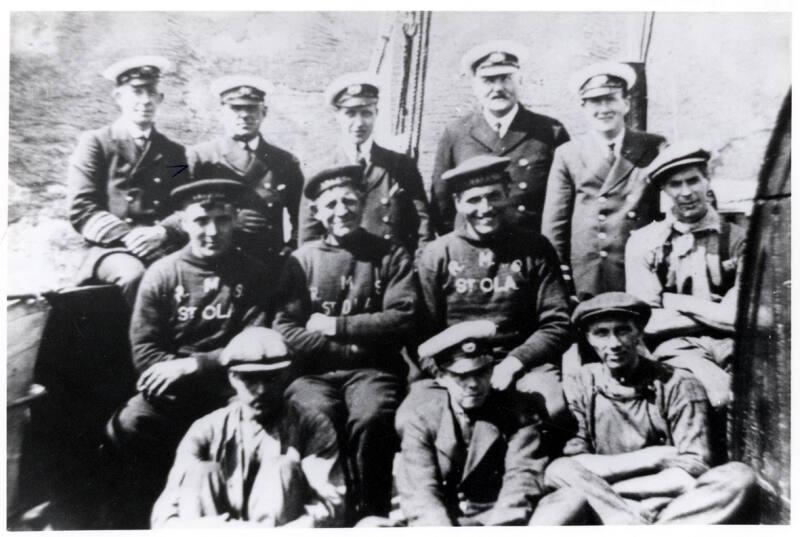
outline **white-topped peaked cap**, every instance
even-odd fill
[[[635,71],[625,63],[613,61],[601,61],[583,68],[576,72],[570,79],[570,88],[583,99],[607,95],[619,90],[630,90],[635,85],[637,78]]]
[[[355,72],[351,73],[347,73],[338,77],[328,85],[324,93],[324,100],[326,104],[339,108],[349,108],[368,105],[377,103],[380,92],[380,87],[378,78],[375,74],[368,72]]]
[[[228,75],[215,79],[210,86],[211,92],[220,99],[221,104],[253,104],[264,103],[266,96],[274,91],[274,87],[271,82],[259,76],[246,74],[237,74],[235,75]]]
[[[102,73],[103,77],[114,82],[118,87],[127,83],[133,85],[144,85],[157,83],[162,73],[167,72],[171,67],[170,61],[161,56],[149,55],[127,57],[120,60],[105,69]]]
[[[528,54],[527,48],[520,44],[509,40],[494,40],[476,46],[468,50],[461,59],[461,74],[471,74],[485,76],[491,76],[509,73],[519,70],[521,64],[527,60]]]

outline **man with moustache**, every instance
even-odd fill
[[[379,87],[375,75],[363,73],[347,73],[332,82],[325,91],[325,101],[332,109],[341,130],[340,143],[333,157],[333,165],[357,164],[364,168],[365,204],[361,227],[373,234],[401,245],[413,252],[433,238],[429,220],[428,204],[421,176],[414,161],[406,155],[385,149],[373,141],[373,132],[378,113]],[[324,227],[312,216],[307,198],[301,206],[302,227],[300,237],[301,243],[322,237],[325,232]]]
[[[585,505],[579,495],[565,489],[546,497],[542,486],[543,472],[549,460],[539,422],[528,414],[518,397],[513,398],[491,389],[491,378],[494,361],[490,342],[497,328],[492,321],[476,320],[455,324],[429,339],[419,347],[418,354],[436,362],[439,373],[436,379],[428,379],[415,383],[398,411],[396,423],[401,440],[401,451],[397,466],[397,486],[402,511],[409,526],[554,525],[578,522]]]
[[[652,319],[644,331],[650,342],[659,343],[653,354],[654,358],[691,371],[703,384],[714,407],[723,407],[732,401],[730,368],[733,355],[733,338],[738,296],[738,278],[742,269],[746,234],[744,229],[723,219],[710,203],[708,164],[711,154],[698,144],[688,141],[667,146],[651,165],[648,175],[672,201],[672,209],[665,220],[653,223],[633,233],[626,246],[626,290],[655,308]]]
[[[620,292],[607,292],[578,304],[571,319],[601,361],[583,365],[576,375],[565,377],[564,388],[570,409],[578,423],[577,433],[564,447],[564,456],[550,464],[545,473],[545,484],[549,490],[570,487],[585,498],[604,524],[694,524],[735,523],[737,515],[742,514],[756,486],[754,472],[745,464],[733,461],[710,469],[708,401],[698,380],[688,372],[640,355],[643,332],[652,312],[650,306],[634,296]]]
[[[175,167],[186,163],[184,147],[166,137],[155,128],[155,114],[164,97],[158,86],[162,74],[169,70],[169,61],[158,56],[135,56],[118,61],[104,71],[103,76],[116,84],[112,94],[120,110],[120,116],[112,125],[83,133],[69,163],[67,177],[70,223],[91,248],[79,271],[79,283],[112,283],[120,287],[127,302],[132,306],[139,283],[147,265],[180,246],[184,240],[177,220],[168,218],[171,213],[168,193],[188,180],[188,173],[176,174]]]
[[[520,68],[527,53],[521,45],[506,41],[493,41],[475,47],[467,52],[462,59],[462,72],[472,77],[472,88],[481,108],[448,125],[438,144],[431,184],[431,217],[437,234],[442,235],[454,230],[455,206],[441,178],[443,173],[458,166],[467,159],[479,155],[503,156],[510,159],[509,171],[510,175],[508,213],[509,222],[538,233],[540,229],[547,180],[555,148],[568,141],[569,137],[564,127],[558,120],[530,111],[518,103],[522,83]]]
[[[285,400],[284,391],[291,379],[289,353],[280,335],[268,328],[250,327],[232,339],[219,358],[237,395],[229,405],[197,420],[191,427],[179,445],[166,487],[153,508],[152,528],[171,527],[215,528],[228,527],[327,527],[341,524],[345,486],[339,456],[336,432],[327,420],[316,419]]]
[[[195,179],[224,178],[239,181],[256,191],[258,196],[238,210],[236,243],[252,256],[263,261],[271,260],[275,254],[286,254],[296,247],[298,231],[298,214],[304,179],[297,158],[290,153],[265,141],[259,130],[267,114],[266,97],[273,86],[261,77],[249,75],[232,75],[216,79],[211,86],[212,93],[220,100],[220,116],[224,130],[222,137],[189,148],[187,152],[192,175]],[[292,228],[289,240],[285,241],[284,212],[288,212],[288,219]]]
[[[287,261],[279,287],[281,295],[273,327],[282,334],[295,354],[293,360],[300,376],[287,390],[289,399],[312,413],[320,413],[336,425],[347,458],[348,492],[352,511],[348,517],[351,523],[368,516],[385,516],[389,513],[392,479],[392,462],[397,442],[393,427],[394,415],[403,395],[407,368],[400,351],[409,342],[416,318],[418,301],[412,256],[403,247],[369,233],[360,226],[365,204],[362,166],[351,165],[324,170],[308,181],[303,192],[312,202],[312,214],[327,229],[324,237],[302,245]]]
[[[226,404],[232,394],[220,362],[221,353],[230,340],[246,326],[264,326],[272,318],[275,275],[259,262],[235,249],[233,239],[238,201],[256,195],[240,182],[226,179],[209,179],[193,182],[173,190],[172,197],[179,210],[180,225],[190,239],[184,248],[156,262],[146,271],[138,292],[130,327],[130,336],[134,366],[138,376],[137,393],[112,416],[107,426],[108,444],[118,460],[122,474],[119,482],[124,506],[131,511],[127,523],[135,527],[144,527],[153,501],[162,488],[179,440],[194,420]]]
[[[566,412],[560,382],[561,355],[570,344],[568,301],[566,288],[561,278],[557,256],[549,242],[540,234],[511,225],[505,210],[510,200],[509,158],[481,155],[467,160],[441,177],[460,217],[457,229],[427,245],[420,258],[417,270],[424,300],[424,328],[432,334],[459,322],[486,318],[498,324],[497,334],[490,340],[499,358],[491,377],[492,387],[502,392],[512,386],[519,392],[538,394],[540,411],[554,418]],[[422,359],[420,366],[431,376],[436,376],[435,363]]]
[[[581,101],[581,106],[590,128],[589,133],[562,145],[556,151],[547,186],[541,232],[550,240],[559,256],[564,279],[574,285],[573,293],[579,301],[607,291],[621,291],[625,289],[624,246],[631,232],[655,220],[659,215],[659,190],[646,175],[645,170],[655,157],[665,140],[660,136],[638,131],[625,126],[625,116],[630,109],[629,93],[636,82],[636,73],[625,63],[601,62],[583,69],[574,76],[572,82]]]

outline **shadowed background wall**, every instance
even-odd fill
[[[163,54],[176,66],[162,81],[165,100],[158,113],[158,128],[181,143],[192,144],[218,135],[217,102],[207,89],[211,80],[226,73],[253,72],[272,80],[277,90],[268,98],[269,112],[261,132],[270,141],[297,154],[306,176],[320,169],[335,144],[336,124],[321,99],[325,86],[341,72],[367,69],[380,36],[399,15],[379,12],[235,13],[13,13],[11,19],[9,174],[9,290],[16,293],[68,285],[82,256],[82,241],[66,221],[65,181],[67,161],[80,131],[113,122],[117,112],[110,94],[113,87],[98,74],[121,56],[136,54]],[[647,63],[649,95],[648,129],[671,138],[688,137],[701,140],[719,155],[714,164],[715,176],[727,180],[717,194],[724,202],[751,197],[769,133],[791,80],[790,61],[791,19],[790,14],[692,14],[656,13]],[[468,79],[459,76],[458,62],[465,49],[488,39],[515,39],[530,48],[530,58],[523,68],[524,86],[520,100],[530,108],[561,119],[573,135],[584,131],[578,102],[567,86],[570,74],[590,62],[608,58],[639,60],[643,13],[471,13],[435,12],[432,17],[429,60],[419,162],[424,179],[428,182],[436,143],[445,124],[475,106]],[[397,90],[401,49],[401,25],[394,24],[382,76],[390,93]],[[378,139],[394,145],[389,133],[389,113],[382,115]]]

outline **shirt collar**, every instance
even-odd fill
[[[626,131],[624,127],[617,136],[610,140],[602,136],[598,133],[593,133],[594,138],[596,142],[602,149],[607,150],[610,144],[614,143],[614,154],[618,159],[621,155],[621,151],[624,138]]]
[[[709,204],[706,214],[699,221],[692,223],[684,223],[677,220],[671,210],[667,217],[670,221],[673,229],[681,234],[685,234],[690,232],[694,233],[709,230],[720,232],[721,228],[719,213]]]
[[[500,124],[499,135],[501,138],[505,136],[509,128],[511,123],[517,114],[520,108],[518,103],[515,103],[511,110],[505,115],[499,118],[491,114],[485,107],[482,112],[485,119],[493,131],[497,132],[497,125]]]
[[[244,143],[249,147],[251,151],[255,152],[259,145],[260,140],[260,136],[256,136],[245,142],[243,141],[239,143]]]
[[[144,137],[145,139],[149,139],[151,135],[153,129],[150,127],[144,130],[140,129],[137,125],[131,123],[124,125],[127,131],[133,139]]]
[[[371,136],[360,145],[360,150],[361,156],[365,159],[368,164],[371,160],[371,153],[374,142],[373,137]],[[342,148],[349,160],[354,164],[358,164],[359,154],[358,148],[353,144],[343,144]]]

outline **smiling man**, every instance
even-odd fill
[[[265,101],[272,85],[261,77],[250,75],[230,75],[215,80],[210,87],[220,104],[220,118],[224,131],[223,137],[188,148],[189,165],[194,179],[223,178],[239,181],[253,189],[259,195],[245,204],[238,213],[236,243],[252,256],[263,261],[268,260],[275,254],[286,254],[297,246],[298,216],[303,180],[298,159],[289,152],[267,142],[259,132],[268,110]],[[287,241],[284,232],[284,215],[286,211],[292,229]]]
[[[120,483],[134,513],[128,523],[135,527],[141,527],[158,492],[162,487],[178,441],[194,420],[226,403],[232,393],[218,359],[229,340],[247,326],[268,324],[271,320],[276,274],[271,273],[264,265],[234,249],[233,240],[237,207],[241,199],[257,195],[240,182],[224,179],[210,179],[190,183],[172,192],[183,229],[190,239],[184,248],[154,263],[145,274],[138,292],[130,328],[134,367],[138,373],[137,392],[110,420],[108,430],[111,444],[118,456],[124,473]]]
[[[443,174],[442,179],[459,214],[459,224],[455,230],[429,244],[421,254],[418,270],[424,302],[424,326],[429,335],[461,321],[485,319],[495,322],[499,329],[490,342],[496,347],[498,360],[490,380],[494,388],[502,391],[514,386],[518,392],[537,393],[546,407],[538,409],[554,418],[565,410],[560,381],[561,356],[570,343],[567,293],[560,274],[557,257],[547,239],[537,233],[519,228],[508,222],[509,184],[509,158],[484,155],[465,160],[460,166]],[[435,363],[422,359],[420,366],[431,376],[436,376]]]
[[[431,185],[431,217],[436,231],[440,236],[453,230],[456,213],[452,198],[440,176],[477,154],[509,157],[509,203],[507,209],[510,221],[532,231],[539,232],[548,176],[555,148],[567,141],[569,137],[564,127],[558,120],[531,111],[519,104],[522,88],[521,66],[527,54],[524,46],[508,41],[493,41],[471,48],[462,59],[462,72],[471,77],[473,91],[481,109],[461,118],[447,126],[438,144]]]
[[[730,368],[733,355],[733,338],[738,296],[738,278],[742,268],[746,233],[744,229],[722,219],[710,202],[708,164],[711,154],[696,143],[684,142],[667,147],[651,164],[649,176],[673,202],[671,212],[664,221],[652,223],[633,234],[626,245],[626,290],[656,308],[644,333],[654,342],[660,344],[654,351],[655,358],[692,371],[703,384],[714,407],[723,407],[732,401]]]
[[[578,305],[572,316],[573,323],[594,350],[601,362],[583,365],[576,375],[565,377],[564,388],[570,409],[578,424],[577,434],[564,447],[564,457],[553,462],[545,471],[545,483],[549,490],[569,487],[583,495],[604,524],[696,524],[733,523],[751,497],[755,487],[755,475],[749,467],[739,462],[730,462],[714,468],[709,467],[711,456],[709,444],[708,401],[701,385],[690,373],[644,357],[639,352],[644,328],[651,314],[650,306],[633,296],[619,291],[601,294]]]
[[[624,118],[630,109],[629,94],[636,82],[636,74],[629,65],[613,62],[600,62],[577,72],[572,81],[590,132],[557,148],[548,180],[541,231],[551,241],[559,256],[565,280],[572,282],[578,301],[608,291],[621,291],[625,289],[624,246],[631,232],[655,220],[659,213],[659,190],[646,176],[645,169],[657,155],[665,138],[626,127]]]
[[[345,74],[333,81],[325,91],[325,102],[331,107],[340,129],[339,145],[332,158],[332,166],[339,166],[351,164],[360,165],[364,170],[364,183],[365,187],[364,210],[361,226],[369,232],[402,245],[412,253],[433,238],[428,212],[428,203],[420,174],[414,161],[406,155],[388,150],[374,142],[374,129],[379,110],[380,89],[375,75],[362,72]],[[326,228],[311,213],[309,200],[305,199],[301,208],[301,242],[323,237]]]
[[[406,365],[399,350],[410,341],[417,309],[418,300],[411,255],[403,247],[369,233],[359,226],[364,210],[363,168],[351,165],[324,170],[309,180],[304,189],[305,196],[313,202],[312,213],[327,230],[323,238],[305,243],[287,260],[280,286],[280,303],[273,327],[281,333],[295,354],[295,364],[300,377],[287,390],[290,400],[313,413],[320,413],[334,423],[346,448],[351,523],[368,516],[387,516],[390,506],[392,459],[398,445],[393,426],[395,412],[405,390]]]
[[[169,62],[160,56],[138,56],[120,60],[105,70],[103,76],[116,84],[112,94],[120,110],[120,116],[112,125],[83,133],[69,163],[67,179],[70,222],[91,248],[78,274],[79,283],[112,283],[120,287],[126,299],[132,307],[141,278],[148,264],[181,246],[184,239],[177,221],[170,217],[169,191],[189,180],[186,173],[176,175],[172,166],[186,163],[184,147],[161,134],[155,127],[155,114],[165,95],[158,89],[161,77],[169,68]]]

